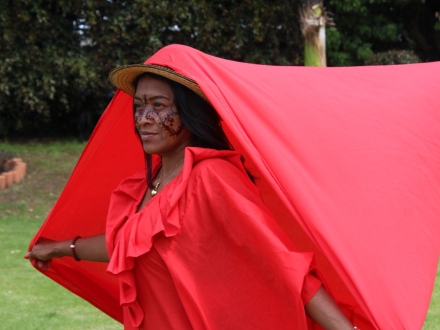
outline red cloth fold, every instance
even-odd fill
[[[427,311],[436,273],[440,249],[440,113],[439,109],[440,63],[433,63],[379,67],[325,68],[279,67],[249,64],[223,60],[184,46],[174,45],[163,48],[146,62],[168,66],[197,81],[223,120],[222,125],[235,149],[246,158],[246,165],[257,178],[257,185],[264,200],[277,221],[299,249],[316,253],[317,266],[341,307],[350,314],[361,329],[421,329]],[[118,91],[97,126],[67,185],[48,218],[31,243],[41,236],[57,239],[91,235],[103,232],[111,193],[123,179],[142,169],[144,165],[142,151],[134,133],[130,96]],[[63,259],[54,260],[47,275],[117,319],[122,320],[116,281],[105,272],[105,266]],[[75,281],[79,277],[90,280]]]

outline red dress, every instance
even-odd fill
[[[108,249],[111,259],[107,270],[116,275],[120,282],[121,303],[124,309],[124,324],[126,329],[308,329],[303,305],[316,293],[322,282],[309,273],[313,270],[311,254],[298,252],[276,223],[264,204],[255,185],[251,182],[244,169],[238,153],[197,148],[187,148],[183,171],[156,196],[150,200],[140,212],[135,212],[146,190],[145,172],[141,172],[125,180],[112,195],[107,224],[107,237]]]

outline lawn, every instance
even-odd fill
[[[28,164],[27,175],[24,181],[0,192],[0,266],[2,277],[0,283],[0,329],[39,329],[43,330],[56,329],[122,329],[123,326],[83,300],[63,288],[34,269],[23,256],[27,250],[29,242],[44,220],[63,188],[85,145],[80,143],[72,142],[58,142],[54,143],[0,144],[0,150],[11,150]]]
[[[123,329],[122,325],[113,320],[95,308],[33,269],[28,261],[23,258],[30,240],[41,225],[63,188],[85,145],[77,142],[30,142],[26,143],[0,143],[0,149],[12,151],[28,164],[27,175],[24,181],[0,192],[0,266],[2,277],[0,283],[0,311],[1,329],[113,329]],[[424,328],[426,330],[440,329],[440,272],[438,272],[436,284]]]

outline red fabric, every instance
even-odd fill
[[[136,175],[125,180],[112,196],[107,225],[108,249],[111,259],[108,270],[120,279],[121,302],[130,318],[124,320],[125,328],[162,329],[167,328],[186,329],[307,329],[302,299],[308,301],[322,284],[308,273],[311,268],[311,254],[297,252],[262,202],[257,189],[249,179],[243,167],[239,153],[196,148],[186,148],[183,171],[139,212],[135,212],[146,190],[145,172],[141,171]],[[161,267],[163,259],[161,278],[157,278],[154,271]],[[153,248],[158,253],[142,257]],[[169,327],[173,314],[176,319],[173,327]],[[188,327],[184,326],[186,316],[189,320]],[[167,275],[164,269],[168,270],[171,276]],[[154,295],[154,303],[149,301]]]
[[[440,113],[439,109],[440,63],[376,67],[326,68],[280,67],[246,64],[216,58],[184,46],[174,45],[163,48],[146,62],[168,66],[197,81],[222,118],[225,131],[236,150],[245,156],[247,165],[256,176],[262,197],[280,225],[299,249],[316,252],[317,266],[338,302],[361,329],[413,329],[422,327],[431,295],[440,251]],[[57,239],[91,235],[103,232],[110,195],[119,182],[144,166],[142,151],[134,134],[130,96],[118,91],[97,126],[63,193],[46,221],[31,243],[41,236]],[[64,258],[54,261],[47,275],[117,319],[122,320],[116,281],[105,270],[105,266]]]

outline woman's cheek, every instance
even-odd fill
[[[172,137],[179,135],[183,128],[183,124],[180,119],[178,112],[173,110],[170,110],[165,113],[159,115],[160,122],[160,126]]]

